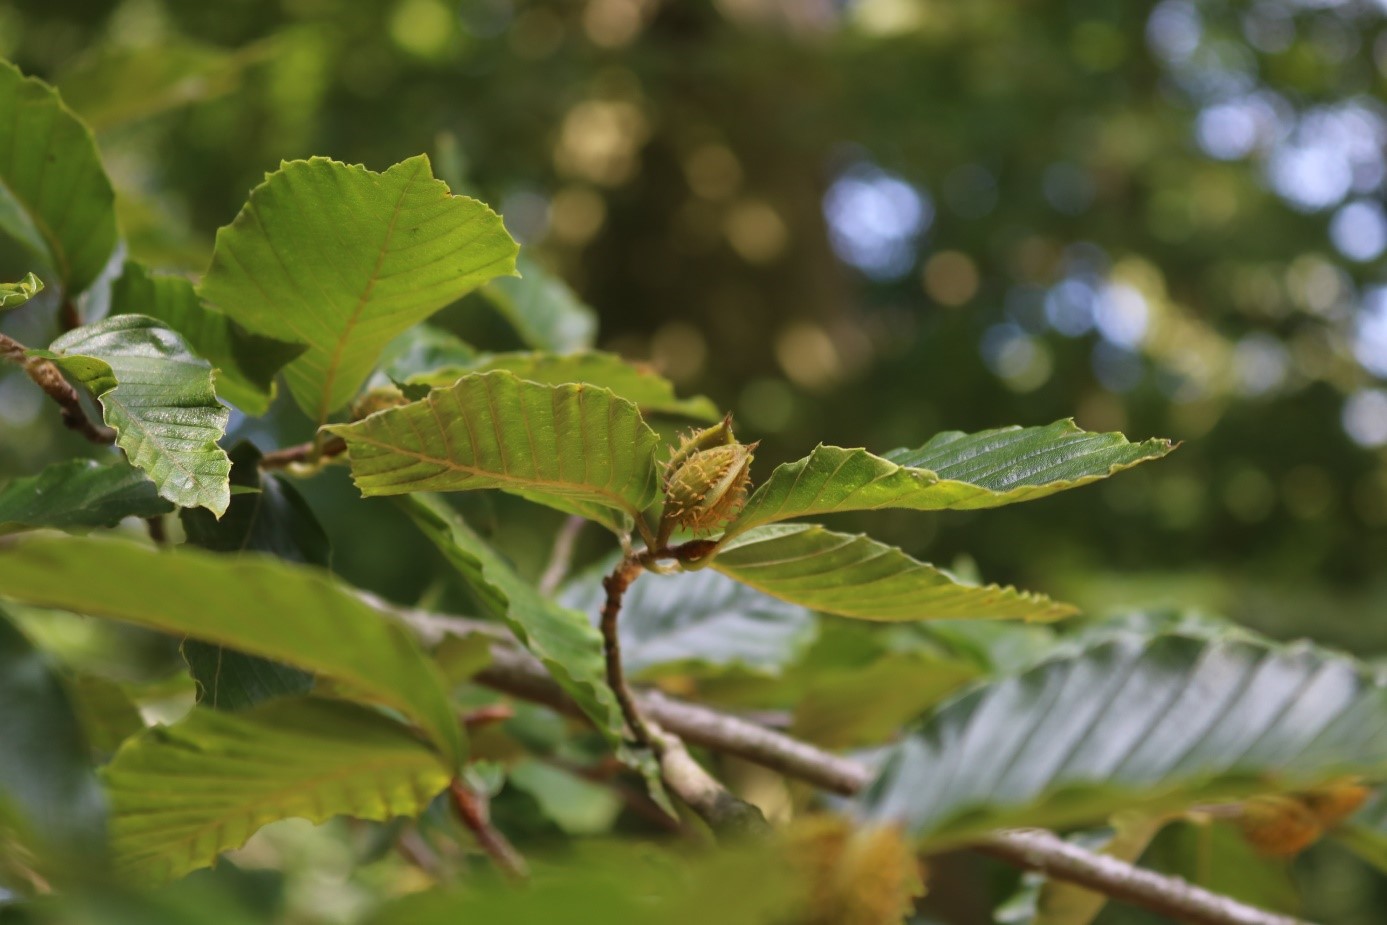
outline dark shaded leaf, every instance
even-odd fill
[[[35,476],[15,479],[0,488],[0,533],[45,527],[80,532],[99,527],[113,527],[126,517],[153,517],[173,511],[173,504],[159,496],[156,487],[146,474],[122,462],[103,464],[87,458],[52,464]]]
[[[22,842],[36,855],[47,876],[70,876],[67,865],[97,864],[105,851],[106,805],[94,771],[91,752],[71,700],[51,663],[0,613],[0,744],[0,809],[16,818]]]

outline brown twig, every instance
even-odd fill
[[[500,870],[513,880],[525,880],[529,874],[528,866],[524,859],[501,832],[491,825],[484,802],[461,779],[456,778],[450,784],[449,791],[455,809],[464,826],[471,832],[484,852],[490,857]]]
[[[314,441],[309,441],[265,453],[260,460],[260,469],[283,469],[297,464],[310,463],[340,455],[346,451],[347,445],[343,438],[332,436],[323,441],[321,445]]]
[[[507,721],[514,718],[514,709],[507,703],[498,703],[481,707],[468,711],[461,716],[460,720],[465,729],[470,733],[487,726]]]
[[[25,346],[5,335],[0,334],[0,358],[20,365],[28,376],[52,399],[59,405],[64,425],[80,434],[93,443],[108,445],[115,442],[116,432],[110,428],[92,421],[82,406],[78,392],[64,377],[56,365],[47,359],[28,356]]]
[[[83,324],[80,312],[75,302],[71,299],[65,299],[60,306],[57,317],[61,329],[66,332],[76,329]]]
[[[606,595],[600,618],[600,628],[603,639],[607,681],[614,694],[635,742],[659,750],[635,703],[624,674],[618,626],[618,619],[624,594],[631,584],[641,573],[645,566],[642,556],[626,556],[602,582]]]

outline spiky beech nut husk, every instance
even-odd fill
[[[803,906],[794,920],[801,925],[894,925],[905,920],[924,891],[920,864],[912,847],[895,826],[855,828],[849,820],[837,816],[819,815],[796,819],[784,834],[788,861],[797,878],[808,887]]]
[[[747,445],[734,443],[694,452],[668,474],[665,490],[665,520],[696,535],[712,532],[725,524],[741,510],[745,503],[750,482],[750,467],[757,444]]]
[[[351,420],[360,420],[378,411],[409,403],[409,399],[397,388],[393,386],[385,386],[372,389],[363,395],[351,406]]]
[[[665,466],[665,485],[668,486],[670,478],[675,471],[696,452],[736,443],[732,430],[732,417],[729,412],[719,424],[702,430],[692,431],[681,438],[680,447],[672,449],[671,455]]]
[[[1290,795],[1264,795],[1251,798],[1243,803],[1236,821],[1245,839],[1261,854],[1276,857],[1290,857],[1300,853],[1320,838],[1324,830],[1319,820],[1302,800]]]

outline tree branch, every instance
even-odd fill
[[[498,867],[510,878],[517,881],[526,879],[529,874],[528,866],[523,858],[504,835],[490,823],[486,809],[481,799],[458,777],[450,783],[449,792],[455,809],[464,826],[470,830],[478,843]]]
[[[1310,925],[1303,920],[1257,909],[1189,883],[1181,878],[1167,876],[1079,848],[1045,830],[1010,830],[976,846],[979,851],[1021,868],[1036,871],[1051,877],[1077,883],[1113,898],[1146,908],[1195,925]]]
[[[265,453],[260,459],[260,468],[266,470],[287,468],[301,464],[309,464],[340,455],[348,449],[344,439],[334,436],[322,441],[321,445],[316,441],[310,441]]]
[[[647,724],[647,729],[657,747],[663,783],[718,835],[735,838],[768,835],[771,829],[760,809],[735,796],[719,781],[710,774],[691,756],[682,740],[654,724]]]
[[[1203,925],[1310,925],[1301,920],[1261,910],[1190,884],[1180,878],[1159,874],[1113,858],[1100,856],[1069,844],[1051,833],[1027,830],[1000,832],[975,847],[1014,866],[1037,871],[1178,920]],[[852,795],[867,787],[875,772],[863,763],[837,755],[731,715],[648,691],[634,696],[644,716],[685,741],[736,756],[841,795]],[[534,658],[507,645],[493,646],[492,663],[475,677],[478,682],[518,698],[546,704],[573,717],[583,715]]]
[[[116,434],[114,430],[91,420],[87,415],[76,389],[68,382],[54,363],[40,357],[27,356],[27,347],[7,336],[0,333],[0,357],[21,366],[29,377],[52,399],[60,406],[63,424],[94,443],[108,445],[115,442]]]
[[[618,627],[618,619],[625,591],[644,569],[644,564],[639,557],[628,555],[621,560],[610,575],[603,578],[602,583],[606,596],[600,619],[600,627],[603,640],[607,682],[614,694],[634,740],[639,744],[649,746],[659,755],[661,745],[653,738],[636,705],[624,675]]]

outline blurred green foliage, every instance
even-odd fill
[[[753,477],[823,441],[884,451],[944,431],[1076,417],[1082,427],[1183,440],[1171,458],[1093,489],[991,514],[874,514],[874,534],[942,564],[968,551],[985,576],[1063,595],[1097,612],[1142,604],[1193,604],[1286,638],[1307,634],[1371,657],[1387,652],[1387,530],[1387,223],[1381,203],[1387,168],[1387,27],[1373,0],[1164,0],[1156,4],[915,0],[661,2],[657,0],[62,0],[0,0],[0,55],[55,85],[92,127],[114,183],[128,256],[166,270],[202,271],[217,227],[229,223],[252,187],[282,160],[320,154],[380,169],[425,150],[438,176],[496,206],[528,254],[568,280],[600,317],[599,346],[650,362],[687,394],[704,393],[737,413],[742,433],[761,442]],[[301,486],[329,535],[373,538],[335,546],[334,568],[351,581],[405,603],[466,603],[459,586],[436,582],[436,555],[389,504],[360,501],[340,469]],[[0,373],[0,476],[19,475],[87,450],[16,373]],[[558,518],[509,497],[466,498],[467,512],[531,577],[541,571]],[[439,324],[487,350],[519,347],[495,307],[475,295],[442,313]],[[308,437],[312,425],[282,398],[266,424],[233,421],[233,435],[277,447]],[[51,341],[57,308],[51,291],[0,323],[23,342]],[[1330,903],[1320,879],[1353,877],[1343,859],[1310,854],[1312,902]],[[29,270],[0,247],[0,280]],[[934,657],[914,648],[893,653],[906,665]],[[91,317],[104,309],[100,287],[82,308]],[[912,706],[935,695],[932,689],[900,694]],[[736,678],[721,680],[721,695],[736,701]],[[540,814],[502,802],[497,813]],[[1335,922],[1369,921],[1339,908]]]

